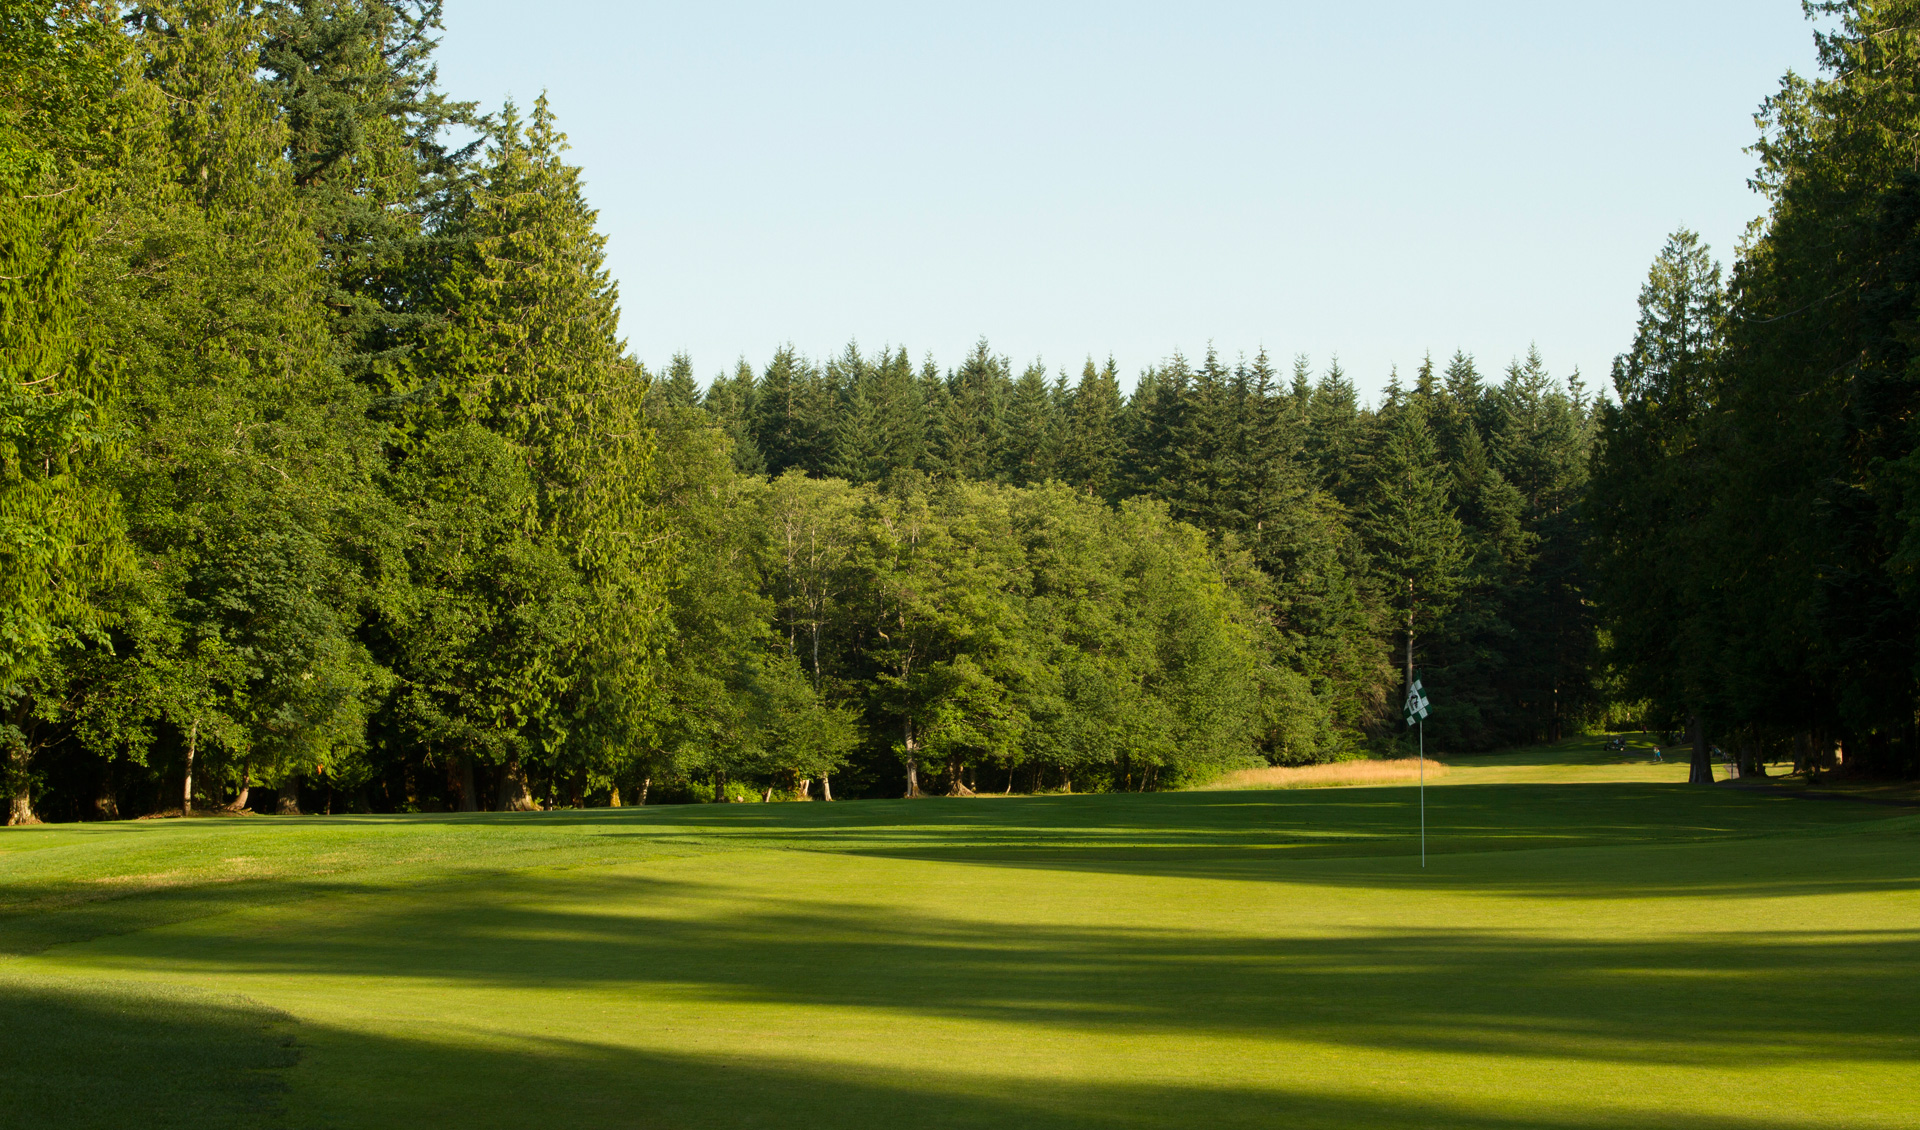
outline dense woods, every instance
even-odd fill
[[[628,352],[595,218],[548,101],[483,110],[436,87],[437,2],[199,0],[131,6],[0,0],[0,733],[11,822],[105,818],[172,809],[411,811],[724,799],[1175,787],[1238,765],[1326,761],[1405,743],[1394,704],[1416,666],[1436,706],[1428,745],[1461,752],[1557,738],[1612,718],[1693,733],[1699,768],[1718,741],[1749,770],[1787,748],[1804,765],[1915,766],[1917,548],[1910,317],[1920,52],[1904,4],[1850,5],[1822,48],[1832,79],[1790,79],[1765,108],[1761,174],[1773,211],[1726,281],[1693,235],[1678,234],[1649,275],[1638,335],[1613,372],[1617,404],[1530,352],[1494,373],[1464,354],[1424,362],[1365,405],[1338,364],[1221,353],[1171,358],[1125,383],[1114,363],[1016,364],[985,342],[945,364],[894,345],[811,359],[790,348],[701,377],[688,357],[652,372]]]
[[[1756,184],[1770,210],[1726,275],[1693,233],[1678,232],[1655,263],[1642,293],[1639,330],[1613,374],[1621,403],[1603,409],[1592,499],[1592,559],[1619,692],[1693,739],[1695,780],[1710,779],[1709,753],[1716,743],[1748,774],[1777,757],[1813,773],[1836,765],[1870,773],[1908,775],[1920,770],[1917,552],[1920,548],[1919,374],[1914,335],[1920,202],[1920,3],[1809,3],[1829,26],[1816,37],[1825,78],[1788,77],[1761,108]]]

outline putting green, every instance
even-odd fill
[[[1576,745],[1458,765],[1427,797],[1433,855],[1419,868],[1407,788],[607,810],[504,816],[175,821],[10,830],[1,837],[0,1005],[0,1125],[885,1127],[1912,1127],[1920,1119],[1920,816],[1904,809],[1673,784],[1672,771]]]

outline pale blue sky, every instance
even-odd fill
[[[652,366],[686,349],[704,381],[743,353],[759,367],[782,341],[816,356],[896,342],[952,365],[980,335],[1021,364],[1038,356],[1077,375],[1085,355],[1116,357],[1126,377],[1176,351],[1308,353],[1321,368],[1335,352],[1365,394],[1377,392],[1390,370],[1466,348],[1491,372],[1536,342],[1556,375],[1579,367],[1595,385],[1631,336],[1637,288],[1666,234],[1683,222],[1701,231],[1726,260],[1761,204],[1746,188],[1754,110],[1787,68],[1812,71],[1811,31],[1796,0],[1626,0],[1580,5],[1553,2],[1189,3],[636,3],[449,0],[440,74],[449,92],[490,105],[549,92],[609,239],[630,348]]]

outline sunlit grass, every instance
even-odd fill
[[[1412,783],[1423,779],[1435,780],[1448,774],[1451,766],[1437,760],[1408,758],[1353,760],[1306,766],[1279,766],[1233,771],[1201,787],[1203,791],[1220,790],[1282,789],[1364,786]]]

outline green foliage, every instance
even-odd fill
[[[1555,736],[1597,710],[1584,514],[1594,405],[1530,353],[1490,388],[1463,354],[1368,407],[1335,362],[1316,380],[1304,357],[1285,381],[1267,356],[1170,358],[1125,391],[1114,362],[1052,377],[1038,361],[1018,371],[983,339],[950,370],[897,346],[812,361],[790,346],[700,384],[685,354],[654,375],[626,353],[602,236],[548,99],[483,117],[439,91],[432,56],[441,10],[434,0],[186,0],[138,7],[118,25],[16,1],[6,11],[0,123],[7,399],[0,406],[0,658],[16,818],[40,791],[63,817],[242,801],[260,784],[281,804],[412,811],[707,796],[1163,788],[1240,764],[1321,762],[1394,738],[1388,703],[1411,632],[1440,708],[1433,737],[1458,749]],[[1913,475],[1897,458],[1869,464],[1887,500]],[[1780,122],[1814,123],[1804,91],[1779,104]]]
[[[122,44],[83,14],[52,4],[10,0],[0,7],[0,779],[9,799],[9,821],[31,821],[34,694],[47,676],[46,664],[60,648],[102,643],[111,618],[107,590],[131,568],[124,523],[111,481],[111,430],[101,411],[116,390],[112,362],[97,353],[84,325],[81,258],[97,229],[98,204],[107,182],[95,166],[112,153],[133,107],[117,88],[128,65]]]

